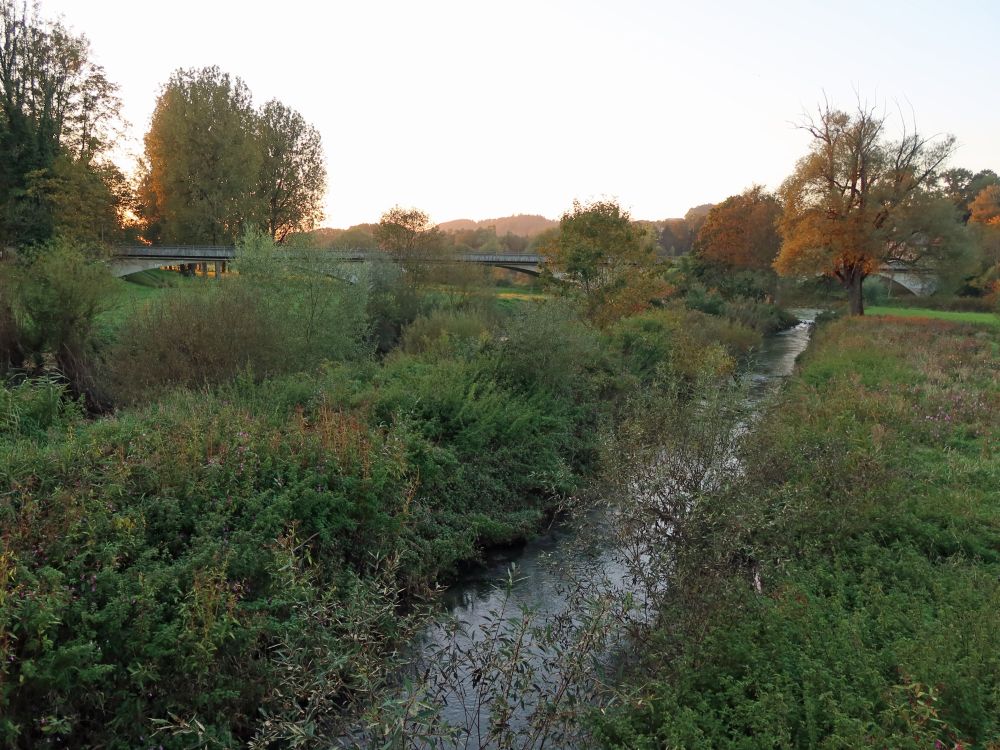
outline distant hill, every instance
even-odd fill
[[[438,224],[437,226],[441,231],[450,232],[454,232],[479,229],[479,224],[475,221],[467,219],[458,219]]]
[[[482,228],[495,227],[497,236],[501,237],[509,233],[524,237],[533,237],[550,228],[557,226],[558,222],[546,218],[540,215],[531,215],[519,214],[511,216],[475,221],[467,219],[460,219],[441,223],[437,226],[441,231],[452,232]]]

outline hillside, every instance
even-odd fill
[[[558,222],[539,215],[531,215],[520,214],[512,216],[488,219],[477,221],[466,219],[461,219],[445,222],[438,225],[439,229],[446,232],[455,232],[480,228],[495,227],[497,236],[502,236],[508,233],[526,237],[533,237],[552,227],[557,226]]]

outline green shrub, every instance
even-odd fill
[[[774,304],[743,298],[727,302],[723,311],[723,316],[763,335],[771,334],[789,328],[799,322],[795,316]]]
[[[865,305],[880,305],[885,304],[889,296],[889,290],[886,282],[879,278],[873,277],[869,277],[864,280],[862,288],[862,292]]]
[[[121,330],[110,357],[113,388],[117,400],[123,404],[154,400],[173,387],[202,387],[223,382],[234,377],[242,370],[251,370],[261,376],[277,372],[286,367],[288,354],[282,332],[261,308],[260,299],[251,285],[225,281],[218,284],[204,285],[179,290],[135,311]]]
[[[66,429],[81,418],[79,404],[66,397],[66,385],[53,376],[22,380],[19,384],[0,388],[0,440],[13,440],[20,438],[43,439],[51,428]]]
[[[108,399],[98,375],[99,361],[95,332],[97,316],[110,306],[114,281],[105,265],[86,256],[74,246],[61,242],[56,242],[39,248],[16,270],[14,282],[13,308],[19,331],[19,344],[22,350],[40,359],[47,354],[52,356],[59,371],[65,378],[74,396],[83,397],[88,408],[96,412],[104,411],[109,407]]]
[[[551,300],[520,306],[505,324],[493,358],[494,371],[500,380],[526,392],[544,391],[563,394],[579,393],[584,395],[592,385],[592,374],[601,367],[600,339],[593,327],[582,318],[576,308],[560,300]]]
[[[645,384],[667,372],[690,380],[699,376],[707,360],[716,360],[717,356],[709,351],[720,347],[729,358],[742,356],[761,343],[760,335],[751,329],[727,319],[691,310],[669,308],[649,312],[623,320],[610,330],[611,347],[623,357],[625,368]],[[718,361],[723,370],[730,368],[733,362]]]
[[[109,358],[114,394],[122,404],[148,401],[171,387],[201,387],[223,383],[247,369],[259,377],[314,368],[324,361],[352,360],[364,357],[368,351],[364,292],[351,285],[327,277],[286,279],[278,285],[270,283],[262,284],[252,276],[179,289],[135,311],[120,331]]]
[[[684,301],[685,305],[688,309],[694,310],[711,315],[720,315],[724,309],[725,301],[722,296],[715,291],[708,289],[701,284],[695,283],[690,286]]]
[[[403,329],[399,350],[411,354],[421,353],[442,356],[449,356],[463,351],[473,353],[481,340],[488,335],[489,321],[481,314],[476,311],[466,311],[438,309],[417,318]]]

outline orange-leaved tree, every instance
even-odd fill
[[[986,275],[976,285],[982,287],[984,281],[987,288],[1000,292],[1000,219],[1000,185],[994,184],[983,188],[969,205],[970,229],[975,237],[980,249],[982,267]]]
[[[975,223],[991,226],[1000,226],[1000,185],[992,185],[983,189],[970,204],[970,220]]]
[[[777,224],[782,212],[780,202],[761,185],[753,185],[741,194],[732,196],[711,208],[697,235],[695,249],[698,255],[710,261],[734,268],[747,269],[770,269],[778,252],[781,241]]]
[[[779,225],[783,243],[773,267],[785,276],[829,275],[838,279],[848,294],[851,314],[863,313],[862,281],[888,262],[897,261],[919,271],[950,273],[966,254],[969,245],[953,204],[936,188],[938,172],[955,147],[954,137],[924,137],[906,126],[894,141],[886,134],[888,116],[860,102],[853,114],[831,108],[828,103],[820,107],[815,117],[806,117],[801,127],[813,137],[810,148],[778,192],[785,210]]]

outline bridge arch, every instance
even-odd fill
[[[937,287],[937,280],[934,276],[903,271],[895,271],[888,269],[881,269],[870,275],[890,283],[890,287],[901,287],[916,296],[927,296],[933,293]]]

